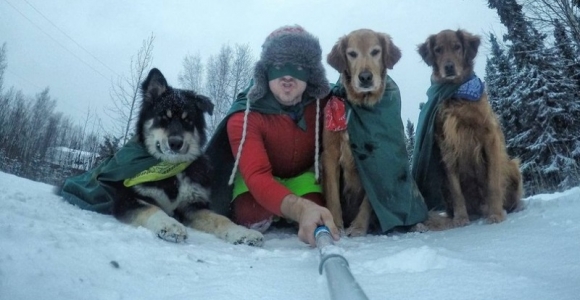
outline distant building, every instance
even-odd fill
[[[86,171],[92,169],[95,163],[99,157],[98,153],[89,152],[85,151],[77,150],[65,147],[50,147],[47,152],[45,159],[45,161],[56,167],[67,167],[79,171]]]

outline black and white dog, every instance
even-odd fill
[[[115,185],[117,192],[112,214],[119,220],[126,223],[147,228],[156,233],[162,239],[175,242],[183,242],[187,237],[186,226],[212,234],[233,244],[246,244],[260,247],[263,242],[263,235],[259,232],[234,224],[230,219],[209,210],[210,197],[211,167],[209,161],[203,153],[202,148],[206,141],[204,113],[212,114],[214,106],[208,98],[192,91],[171,88],[159,70],[154,68],[142,84],[141,89],[143,97],[136,130],[138,140],[152,156],[164,162],[174,163],[191,162],[185,169],[176,175],[163,180],[141,183],[131,187],[126,187],[121,183]]]

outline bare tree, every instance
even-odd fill
[[[155,37],[152,33],[149,38],[143,40],[142,45],[136,56],[131,58],[129,77],[119,77],[117,83],[112,85],[111,93],[111,97],[115,106],[107,108],[108,115],[121,127],[122,141],[123,146],[128,141],[130,133],[134,132],[134,121],[137,117],[137,106],[139,95],[139,90],[140,84],[144,79],[151,65],[152,59],[153,44]]]
[[[580,48],[580,6],[577,0],[525,0],[523,3],[527,10],[531,11],[531,19],[538,28],[542,28],[549,32],[553,31],[554,20],[558,19],[564,24],[567,31],[576,46],[577,49]]]
[[[4,79],[4,73],[7,66],[6,59],[6,44],[5,41],[0,49],[0,97],[2,96]]]
[[[228,45],[223,45],[220,50],[219,54],[210,56],[207,64],[206,83],[206,90],[208,95],[215,105],[213,114],[208,125],[208,130],[211,135],[229,108],[232,101],[230,92],[229,92],[231,73],[231,68],[233,57],[233,49]]]
[[[9,131],[12,126],[10,117],[14,108],[14,105],[17,92],[14,87],[10,87],[6,93],[0,93],[0,149],[5,149],[10,141],[8,137]],[[22,94],[20,91],[18,93]]]
[[[210,57],[207,64],[206,81],[206,92],[215,104],[214,113],[209,122],[208,127],[209,134],[212,134],[215,129],[230,108],[238,93],[247,86],[252,75],[252,70],[254,59],[248,45],[240,45],[236,44],[233,49],[230,45],[223,45],[218,55]]]
[[[198,54],[194,55],[188,54],[184,59],[182,63],[183,71],[178,74],[178,80],[182,88],[192,90],[197,92],[203,94],[202,88],[203,78],[203,70],[204,70],[200,55]]]
[[[6,59],[6,43],[4,43],[0,49],[0,108],[1,106],[0,113],[0,142],[4,142],[4,137],[6,130],[7,124],[7,117],[9,113],[10,109],[9,102],[10,98],[6,95],[4,95],[3,90],[4,73],[7,66]],[[0,146],[0,150],[4,147]]]
[[[235,99],[240,91],[248,85],[250,80],[252,76],[253,67],[255,60],[251,52],[251,50],[248,44],[241,45],[235,44],[235,54],[232,67],[231,78],[230,82],[231,86],[231,100]]]
[[[48,120],[45,132],[46,132],[42,139],[40,146],[44,150],[43,156],[46,155],[47,150],[52,147],[56,146],[58,135],[58,130],[60,123],[63,118],[63,114],[59,112],[51,115]]]
[[[40,144],[43,136],[47,134],[46,130],[47,128],[49,117],[53,115],[56,104],[56,100],[51,98],[49,94],[49,89],[48,87],[36,95],[33,103],[29,110],[30,118],[26,125],[22,127],[21,134],[25,135],[26,139],[26,146],[23,146],[22,158],[26,169],[33,166],[29,165],[33,162],[33,158],[44,158],[47,149],[42,149]]]
[[[28,102],[21,91],[17,91],[11,95],[12,99],[10,101],[12,104],[10,114],[8,117],[6,136],[4,140],[8,142],[6,153],[9,158],[14,158],[19,159],[24,150],[24,146],[21,142],[25,140],[21,133],[27,133],[21,129],[25,128],[30,119],[30,106]]]

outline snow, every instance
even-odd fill
[[[292,229],[278,229],[266,233],[264,248],[228,244],[212,236],[189,229],[189,239],[182,245],[163,241],[147,230],[122,224],[112,217],[78,209],[51,193],[53,187],[0,172],[0,299],[238,299],[330,299],[325,276],[318,273],[319,251],[300,242]],[[506,222],[490,225],[477,221],[466,227],[440,232],[396,234],[341,239],[337,244],[350,266],[353,274],[370,299],[580,299],[580,186],[562,193],[529,197],[524,211],[508,215]]]

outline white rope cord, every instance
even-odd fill
[[[320,99],[317,98],[316,103],[316,112],[315,143],[315,178],[316,182],[318,182],[320,177],[319,172],[320,174],[319,167],[319,156],[320,144],[319,140],[320,130]]]
[[[250,102],[248,99],[246,106],[246,108],[244,112],[244,120],[242,132],[242,136],[237,152],[235,161],[232,172],[230,176],[230,178],[228,182],[228,185],[232,185],[234,181],[237,170],[237,169],[241,155],[243,145],[245,141],[247,130],[247,122],[250,109]]]

